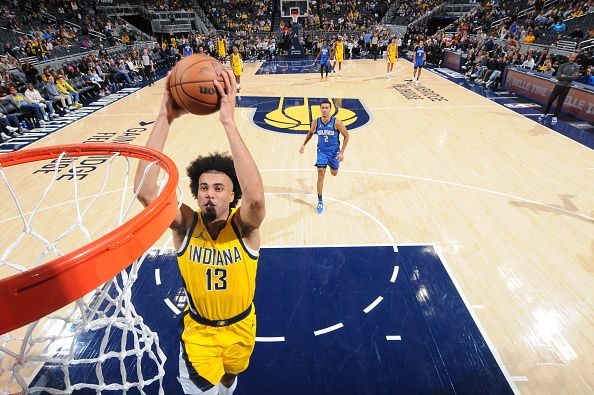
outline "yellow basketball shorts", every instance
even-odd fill
[[[241,68],[237,68],[233,67],[232,70],[233,70],[233,74],[236,76],[241,76]]]
[[[344,58],[345,57],[341,54],[337,54],[336,53],[335,60],[339,62],[343,62]]]
[[[396,57],[394,56],[388,56],[388,59],[389,63],[395,63],[396,61]]]
[[[251,313],[241,321],[225,327],[214,327],[201,324],[193,320],[187,312],[180,321],[181,337],[179,369],[179,379],[185,393],[198,393],[206,391],[218,383],[225,373],[239,374],[247,369],[249,365],[249,360],[254,349],[256,332],[256,321],[255,308],[252,308]],[[200,391],[195,391],[196,387]]]

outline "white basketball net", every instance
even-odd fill
[[[4,395],[25,392],[45,391],[52,394],[68,394],[84,388],[94,390],[99,393],[104,390],[124,392],[135,387],[141,393],[154,393],[163,394],[164,365],[166,358],[159,345],[159,337],[143,321],[131,301],[131,289],[137,277],[140,266],[147,252],[128,268],[90,294],[66,308],[28,325],[25,330],[14,331],[0,336],[0,394]],[[114,159],[122,157],[125,161],[125,179],[117,211],[117,226],[123,224],[130,214],[137,195],[126,197],[126,190],[131,196],[130,159],[114,153],[107,161],[103,183],[94,196],[79,197],[76,160],[71,162],[76,210],[76,222],[65,229],[57,238],[50,239],[44,236],[44,229],[34,229],[32,223],[58,176],[62,163],[68,156],[63,152],[56,161],[53,177],[32,211],[27,215],[1,166],[0,175],[13,198],[19,213],[23,228],[21,235],[3,251],[0,257],[0,270],[10,268],[16,273],[26,271],[26,264],[11,261],[11,254],[20,244],[26,236],[39,240],[45,247],[41,255],[32,260],[34,268],[43,263],[50,252],[60,256],[70,251],[62,251],[56,246],[60,240],[78,230],[83,234],[85,239],[81,246],[103,235],[94,235],[91,229],[85,222],[85,217],[105,190]],[[28,383],[43,364],[63,374],[60,385]],[[92,357],[81,358],[79,350],[87,348],[83,337],[87,338],[100,336],[101,340]],[[92,377],[73,377],[72,370],[85,364],[94,366]],[[109,379],[113,378],[113,370],[119,368],[120,378],[115,382],[106,380],[105,369],[110,369]],[[156,162],[146,167],[145,174]],[[91,199],[85,207],[82,201]],[[167,183],[162,181],[161,188]]]

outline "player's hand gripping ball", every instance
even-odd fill
[[[169,79],[169,90],[175,102],[183,109],[194,114],[201,115],[211,114],[219,110],[220,106],[220,97],[212,81],[217,80],[224,86],[224,81],[221,75],[225,71],[223,65],[215,59],[207,55],[198,54],[194,54],[183,59],[176,64],[171,73]]]

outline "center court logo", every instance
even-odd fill
[[[359,99],[339,98],[333,98],[329,99],[321,98],[287,97],[275,97],[243,96],[237,102],[239,107],[250,108],[256,108],[252,121],[258,126],[269,131],[297,134],[307,134],[312,121],[321,115],[319,104],[325,100],[329,100],[331,104],[331,114],[342,120],[345,126],[350,130],[366,125],[370,118],[368,113]]]

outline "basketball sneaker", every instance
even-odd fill
[[[316,207],[316,212],[321,215],[324,209],[324,204],[322,200],[319,200]]]

